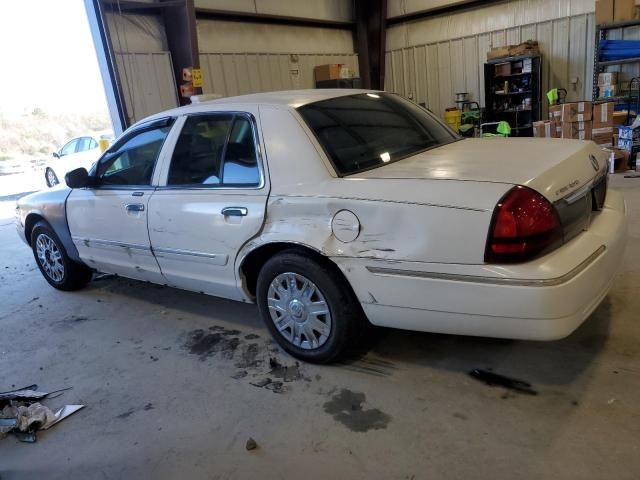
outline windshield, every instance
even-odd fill
[[[340,175],[348,175],[380,166],[415,154],[425,150],[452,142],[459,138],[447,127],[433,115],[419,106],[395,94],[377,92],[340,97],[308,104],[298,108],[300,114],[315,134]]]

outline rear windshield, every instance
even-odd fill
[[[308,104],[298,108],[298,111],[315,134],[340,175],[348,175],[377,167],[415,154],[422,151],[449,143],[459,138],[437,118],[421,107],[397,95],[377,92],[340,97]]]

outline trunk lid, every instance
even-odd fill
[[[466,139],[426,151],[396,162],[351,176],[349,178],[437,179],[499,183],[518,185],[525,185],[538,191],[554,202],[584,188],[606,170],[607,156],[597,145],[590,141],[532,138],[489,138],[485,139]]]

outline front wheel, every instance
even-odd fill
[[[31,234],[31,243],[34,256],[37,264],[46,281],[52,286],[57,289],[67,291],[77,290],[84,287],[91,279],[92,275],[92,270],[85,266],[74,261],[69,258],[60,240],[51,227],[46,222],[38,222],[34,227]]]
[[[257,285],[257,302],[263,320],[280,346],[293,356],[305,361],[317,363],[329,363],[343,356],[355,342],[366,321],[360,305],[346,280],[338,269],[303,252],[293,251],[278,254],[267,261],[259,273]]]
[[[48,166],[45,172],[45,176],[46,182],[48,187],[52,187],[58,184],[60,182],[59,181],[55,172],[50,168]]]

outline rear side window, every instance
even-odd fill
[[[95,142],[92,138],[88,137],[83,137],[79,139],[78,146],[76,151],[79,152],[83,152],[96,147],[92,147],[92,142],[95,143]]]
[[[396,161],[425,150],[452,142],[459,138],[439,120],[427,111],[397,95],[378,92],[339,97],[308,104],[298,108],[300,114],[315,134],[340,175],[346,175],[378,167],[390,162]]]
[[[219,113],[221,114],[195,115],[188,118],[177,141],[172,158],[167,181],[167,185],[234,186],[245,187],[258,186],[260,182],[260,175],[251,121],[243,115]]]

